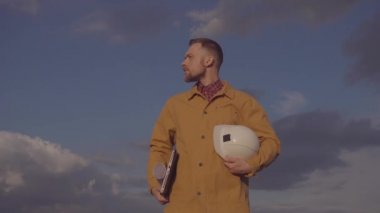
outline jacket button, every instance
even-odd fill
[[[205,139],[205,136],[203,135],[202,134],[201,139]]]
[[[203,111],[203,114],[206,115],[207,113],[207,111]]]
[[[199,197],[201,194],[201,192],[198,191],[197,194]]]
[[[198,164],[199,167],[202,167],[203,165],[202,161],[201,163],[200,161]]]

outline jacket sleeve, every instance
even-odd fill
[[[156,165],[160,163],[166,165],[169,160],[172,146],[169,135],[169,131],[174,130],[175,132],[174,126],[174,122],[172,113],[170,109],[170,105],[168,101],[163,108],[157,120],[152,133],[151,140],[149,148],[149,156],[147,168],[147,179],[150,192],[154,188],[159,188],[160,184],[154,176],[153,171]]]
[[[267,117],[266,113],[261,105],[253,98],[252,98],[243,104],[241,114],[243,118],[243,123],[254,131],[258,137],[260,142],[260,147],[257,154],[251,158],[247,160],[247,161],[251,168],[251,172],[245,175],[248,177],[254,176],[257,172],[266,167],[270,165],[276,158],[280,152],[280,142]]]

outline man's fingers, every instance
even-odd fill
[[[162,204],[165,204],[169,202],[169,200],[163,196],[161,194],[159,190],[155,188],[156,189],[152,189],[152,193],[153,195],[156,199],[156,200]]]
[[[224,158],[224,163],[230,167],[238,164],[240,160],[240,158],[227,156]]]
[[[224,164],[228,167],[232,167],[236,164],[233,162],[224,162]]]
[[[228,156],[227,155],[224,159],[224,163],[227,168],[230,169],[231,169],[236,166],[236,162],[235,158]]]
[[[224,159],[224,163],[228,170],[233,174],[239,175],[242,174],[248,173],[250,170],[250,168],[247,162],[241,158],[233,157],[226,156]]]
[[[227,155],[224,159],[225,162],[229,162],[232,163],[236,161],[237,159],[238,158],[228,156]]]

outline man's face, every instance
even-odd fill
[[[195,82],[200,80],[204,75],[206,70],[206,66],[204,66],[204,62],[206,54],[206,52],[204,48],[203,49],[200,43],[195,43],[190,46],[185,54],[184,60],[182,64],[182,66],[184,73],[184,81],[187,82]]]

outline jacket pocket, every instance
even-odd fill
[[[239,123],[240,117],[238,109],[235,105],[229,103],[229,104],[222,105],[220,106],[216,106],[213,113],[212,120],[214,124],[215,125],[224,124],[235,125]]]

